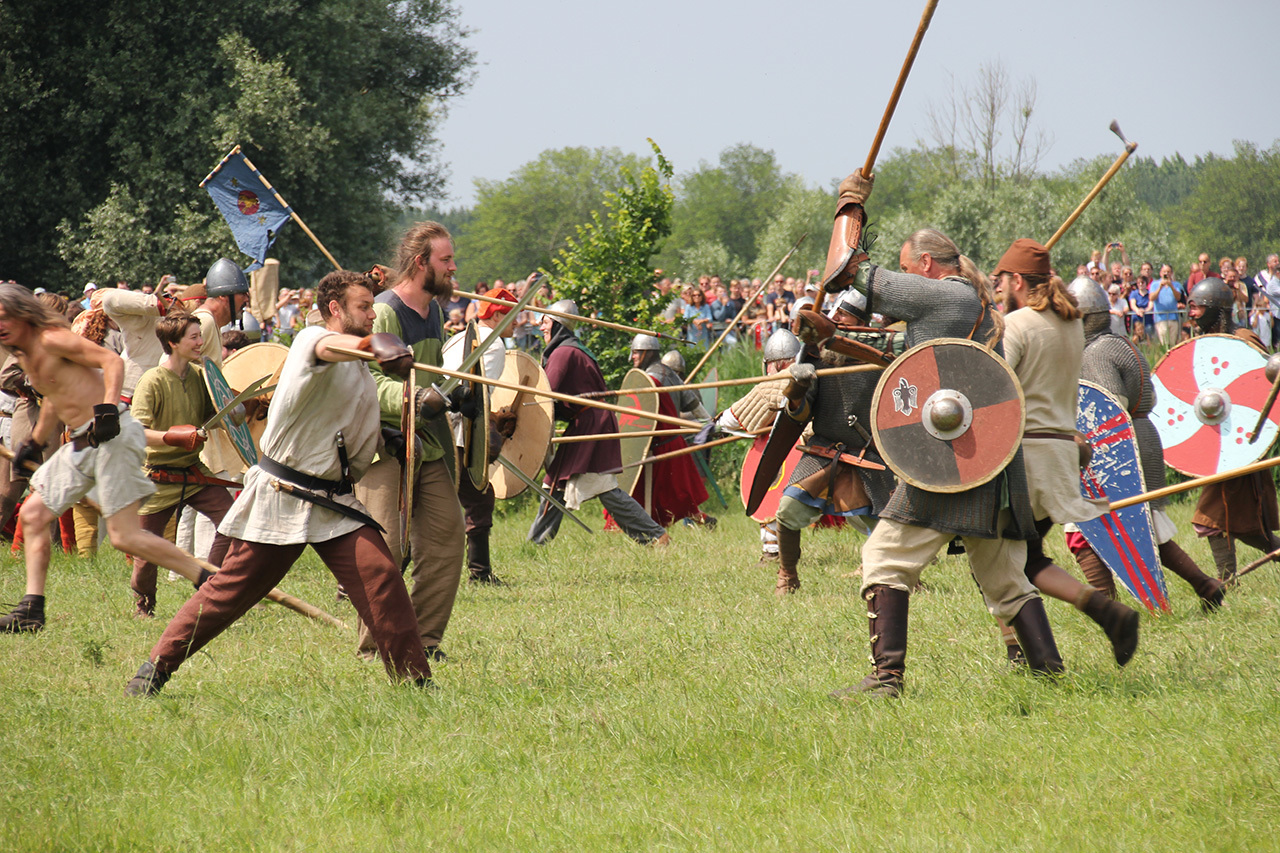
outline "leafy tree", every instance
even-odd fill
[[[575,227],[602,211],[604,197],[625,183],[620,174],[641,172],[647,159],[612,148],[591,149],[580,147],[544,151],[534,160],[520,167],[511,177],[503,181],[477,180],[478,200],[471,217],[458,237],[460,266],[467,280],[521,277],[534,269],[547,267],[558,252],[566,247]]]
[[[29,202],[0,207],[0,276],[76,288],[69,278],[152,280],[169,271],[187,281],[198,279],[217,253],[241,259],[199,180],[237,142],[342,263],[356,269],[382,258],[397,212],[387,195],[414,202],[438,195],[444,178],[435,162],[433,132],[446,103],[466,88],[473,60],[449,0],[321,0],[305,3],[135,0],[77,1],[57,5],[42,2],[0,3],[0,193]],[[329,265],[298,227],[286,227],[272,253],[283,261],[286,279],[311,280]]]
[[[656,158],[656,166],[645,165],[638,170],[624,164],[619,170],[621,187],[604,195],[604,215],[595,210],[587,224],[579,226],[552,263],[552,284],[557,298],[573,298],[583,313],[602,312],[607,319],[653,329],[664,306],[655,300],[652,259],[664,237],[670,233],[674,194],[668,183],[673,170],[655,142],[649,140]],[[597,358],[608,385],[617,388],[629,365],[630,337],[618,332],[583,323],[578,328],[579,337]]]
[[[682,176],[678,181],[679,193],[673,217],[673,232],[661,255],[659,265],[665,268],[678,268],[680,254],[701,243],[721,243],[731,257],[740,259],[749,266],[755,261],[758,235],[800,179],[782,171],[773,153],[748,144],[739,144],[723,150],[716,165],[703,163],[695,170]],[[697,273],[723,273],[728,271],[707,269]]]
[[[744,267],[742,260],[732,255],[728,249],[722,242],[710,240],[699,241],[689,248],[680,251],[678,265],[668,272],[689,281],[696,280],[700,275],[713,273],[725,276],[737,275]]]
[[[823,270],[832,227],[835,204],[835,193],[819,189],[809,189],[797,184],[792,187],[777,213],[760,232],[757,245],[756,260],[750,271],[754,277],[765,277],[772,271],[802,235],[807,233],[805,240],[779,272],[783,275],[804,279],[809,269]]]
[[[1214,159],[1203,164],[1197,186],[1171,215],[1178,233],[1179,247],[1189,256],[1198,251],[1207,251],[1214,257],[1243,254],[1257,267],[1265,256],[1276,251],[1280,226],[1280,141],[1261,151],[1252,143],[1235,141],[1235,157],[1228,159]]]

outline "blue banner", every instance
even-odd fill
[[[208,192],[227,222],[239,249],[255,261],[243,271],[249,273],[261,267],[281,228],[290,219],[291,211],[236,146],[201,184]]]

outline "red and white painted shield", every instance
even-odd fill
[[[1164,458],[1167,465],[1191,477],[1206,476],[1250,464],[1261,459],[1280,433],[1280,409],[1274,409],[1264,423],[1259,441],[1251,444],[1248,438],[1271,387],[1264,373],[1267,356],[1242,339],[1231,335],[1207,335],[1176,345],[1158,363],[1152,377],[1156,400],[1149,416],[1159,432],[1164,448]]]
[[[1004,469],[1020,447],[1025,420],[1025,404],[1020,384],[1006,361],[980,345],[964,339],[939,338],[916,346],[901,355],[884,371],[872,401],[872,425],[876,448],[899,479],[926,491],[949,493],[964,491],[990,481]]]
[[[803,455],[799,449],[799,430],[796,431],[796,439],[764,494],[758,505],[748,514],[752,519],[764,523],[774,519],[788,481]],[[740,495],[745,507],[750,505],[749,493],[769,441],[770,435],[758,435],[745,456],[740,481]]]

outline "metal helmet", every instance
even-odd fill
[[[1069,284],[1068,290],[1076,299],[1080,310],[1084,316],[1099,313],[1109,313],[1111,307],[1107,295],[1098,283],[1086,277],[1078,277]]]
[[[1193,287],[1188,297],[1188,304],[1193,303],[1203,309],[1202,315],[1194,321],[1202,332],[1229,332],[1235,327],[1231,317],[1234,303],[1234,294],[1221,278],[1212,277],[1201,280]]]
[[[780,328],[771,335],[764,344],[762,358],[765,363],[774,361],[794,359],[799,353],[802,347],[800,340],[788,329]]]
[[[562,299],[548,306],[550,310],[572,315],[579,316],[580,312],[575,302],[570,299]],[[577,321],[569,318],[552,316],[552,319],[571,331],[576,327]]]
[[[854,289],[850,288],[840,294],[834,305],[827,313],[829,319],[835,320],[838,313],[847,313],[862,322],[866,322],[868,318],[866,296]]]
[[[686,369],[686,363],[681,353],[677,350],[671,350],[663,355],[661,359],[663,364],[684,376]]]
[[[634,336],[632,343],[630,348],[632,352],[645,351],[659,351],[661,347],[659,340],[656,336],[641,333]]]
[[[262,330],[260,324],[256,317],[246,308],[242,315],[241,322],[241,328],[250,342],[260,342]]]
[[[235,262],[226,258],[220,258],[208,270],[205,280],[208,298],[212,298],[239,293],[249,293],[249,283],[245,275]]]

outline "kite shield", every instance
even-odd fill
[[[754,510],[748,513],[751,518],[762,523],[767,523],[775,518],[780,501],[790,476],[803,455],[798,448],[799,431],[791,448],[783,460],[772,482],[768,485]],[[771,436],[759,435],[745,456],[740,481],[740,494],[744,507],[749,505],[750,497],[749,486],[754,483]]]
[[[927,491],[946,493],[966,491],[990,481],[1004,469],[1020,448],[1025,421],[1025,404],[1021,387],[1009,364],[979,344],[963,339],[940,338],[918,345],[899,356],[883,373],[872,400],[872,429],[875,445],[887,464],[902,481]]]

